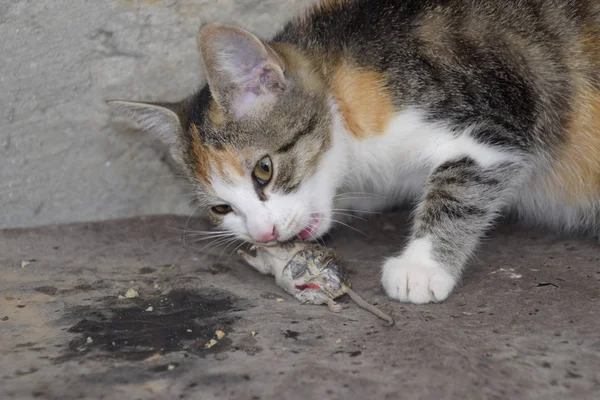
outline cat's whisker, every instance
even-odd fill
[[[351,229],[368,237],[369,237],[369,235],[362,231],[350,225],[345,223],[338,220],[331,219],[332,223],[336,223],[342,225]]]
[[[203,251],[206,248],[210,246],[214,246],[217,247],[221,244],[226,242],[232,238],[232,236],[225,236],[227,237],[214,238],[199,250],[199,251]],[[189,244],[192,244],[197,242],[193,242]]]
[[[364,235],[368,237],[370,235],[368,235],[362,231],[357,228],[354,227],[341,221],[331,218],[314,218],[319,221],[328,220],[332,222],[332,223],[336,223],[342,225],[351,229]]]
[[[245,244],[249,244],[247,242],[243,241],[241,241],[241,243],[231,251],[226,261],[226,262],[230,262],[229,261],[231,257],[239,248]]]
[[[236,232],[229,230],[195,231],[195,230],[184,229],[177,227],[168,227],[168,228],[181,233],[180,238],[181,236],[184,246],[212,239],[224,238],[225,237],[233,236]],[[193,239],[188,241],[187,238]]]
[[[239,240],[237,237],[234,237],[222,250],[217,259],[217,263],[221,258],[226,249],[230,247],[231,245],[237,243],[235,242]]]
[[[189,229],[184,231],[180,228],[175,228],[183,232],[191,234],[204,234],[208,235],[209,234],[228,233],[234,233],[234,231],[230,230],[219,230],[201,231],[191,230]]]
[[[194,209],[193,209],[188,218],[185,225],[184,229],[183,238],[184,246],[186,245],[185,240],[185,233],[187,230],[188,225],[190,220],[193,215],[201,205],[199,202]]]
[[[320,238],[316,236],[313,232],[309,232],[310,238],[323,245],[325,245],[324,241]]]
[[[366,192],[354,191],[352,192],[342,192],[335,195],[334,195],[333,199],[338,198],[347,195],[363,195],[367,197],[384,197],[381,195],[369,192]]]
[[[208,234],[203,233],[196,235],[192,235],[192,238],[194,238],[189,244],[212,239],[218,239],[218,240],[236,236],[235,232],[227,231],[215,231]],[[211,244],[210,242],[209,245]]]
[[[233,235],[236,233],[233,231],[227,230],[203,231],[188,231],[190,230],[181,233],[187,237],[200,237],[204,236],[206,237],[211,236],[224,235]]]
[[[316,236],[311,232],[310,235],[310,239],[315,241],[316,242],[320,244],[322,244]]]
[[[333,202],[339,202],[357,200],[362,200],[360,201],[369,200],[375,200],[384,199],[384,197],[373,196],[363,195],[351,195],[349,194],[345,196],[341,195],[333,198]]]
[[[187,242],[188,245],[190,245],[202,242],[209,240],[224,238],[229,238],[233,236],[234,235],[228,234],[224,235],[218,235],[207,237],[196,238]]]
[[[234,237],[231,238],[229,237],[225,238],[221,238],[214,241],[208,243],[199,250],[194,254],[194,257],[198,256],[203,250],[210,246],[214,247],[215,248],[223,245],[237,239]]]
[[[364,221],[366,221],[366,219],[362,217],[352,214],[349,213],[339,212],[334,211],[333,214],[336,215],[342,215],[347,217],[354,218]]]
[[[339,209],[335,208],[337,209],[330,209],[335,212],[338,211],[344,211],[360,213],[367,214],[381,214],[381,212],[371,211],[356,209]]]
[[[337,181],[342,182],[344,182],[344,179],[349,175],[353,173],[358,170],[358,167],[354,168],[353,168],[347,171],[339,177],[338,176]]]

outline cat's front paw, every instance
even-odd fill
[[[386,292],[391,298],[410,303],[420,304],[444,301],[449,295],[458,280],[450,274],[438,263],[426,255],[422,255],[422,257],[414,257],[408,254],[402,256],[389,259],[383,265],[382,284]]]

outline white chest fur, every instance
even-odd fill
[[[472,158],[483,166],[489,165],[508,158],[507,154],[479,143],[470,136],[472,128],[457,132],[442,123],[435,123],[427,121],[423,112],[412,108],[400,112],[392,119],[383,134],[375,134],[365,139],[357,139],[343,128],[343,123],[335,128],[343,130],[347,152],[347,162],[336,206],[367,211],[381,210],[415,197],[422,193],[431,172],[438,166],[447,161],[467,156]]]

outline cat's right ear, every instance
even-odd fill
[[[150,134],[159,139],[170,148],[171,154],[176,161],[180,161],[181,157],[180,147],[181,133],[182,128],[180,119],[177,113],[178,104],[168,104],[150,103],[116,100],[108,100],[106,102],[116,114],[135,122],[141,130]]]
[[[201,28],[197,37],[198,45],[211,93],[218,105],[226,112],[238,118],[263,112],[274,102],[286,86],[284,75],[284,65],[274,50],[251,33],[241,28],[217,23],[209,23]]]

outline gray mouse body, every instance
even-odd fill
[[[256,257],[242,251],[238,252],[246,262],[262,273],[274,276],[277,284],[304,304],[327,304],[330,310],[334,312],[341,312],[341,307],[334,299],[347,294],[360,306],[387,322],[388,327],[394,324],[393,319],[374,306],[366,302],[351,289],[351,284],[342,266],[343,262],[339,255],[333,250],[317,244],[302,242],[295,242],[267,247],[256,247]]]

